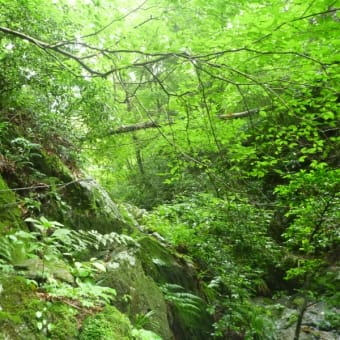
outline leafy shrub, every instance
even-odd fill
[[[14,265],[20,263],[28,258],[36,256],[35,251],[37,247],[34,241],[36,241],[36,236],[28,232],[22,231],[18,231],[13,234],[2,236],[0,239],[0,257],[4,263],[6,263]]]
[[[32,167],[33,163],[32,161],[33,157],[41,157],[41,154],[39,152],[41,145],[36,143],[34,143],[23,137],[18,137],[11,141],[12,152],[8,155],[9,159],[13,161],[16,165],[19,170],[27,166]]]

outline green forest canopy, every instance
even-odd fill
[[[1,34],[2,105],[28,107],[46,139],[53,129],[63,131],[65,138],[73,140],[85,150],[85,159],[96,159],[96,166],[104,167],[103,176],[108,176],[113,183],[125,177],[129,166],[139,165],[139,175],[143,175],[143,162],[158,161],[163,151],[169,164],[158,172],[168,181],[174,181],[179,168],[191,166],[211,171],[217,161],[236,163],[253,156],[251,149],[241,148],[234,136],[244,136],[257,125],[258,117],[239,122],[221,120],[232,113],[258,109],[261,119],[270,122],[278,111],[282,119],[302,121],[304,112],[295,108],[303,101],[306,107],[309,97],[329,97],[328,103],[336,98],[339,41],[337,36],[339,20],[336,1],[313,1],[306,3],[294,1],[229,1],[140,1],[2,1]],[[122,126],[154,125],[157,129],[121,136],[115,134]],[[335,117],[330,109],[324,107],[319,119],[330,120]],[[264,175],[257,167],[254,159],[253,175]],[[107,166],[115,173],[108,175]],[[296,160],[303,156],[300,150]]]

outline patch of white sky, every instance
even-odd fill
[[[92,0],[67,0],[68,4],[72,6],[76,6],[78,2],[79,3],[91,5],[93,4],[92,1]],[[60,2],[59,0],[51,0],[53,4],[56,4]]]
[[[136,8],[145,3],[147,3],[147,1],[139,0],[120,0],[122,1],[117,1],[116,0],[115,5],[119,7],[119,11],[123,14],[125,14],[132,10],[134,8]],[[95,5],[99,1],[89,0],[51,0],[52,3],[55,4],[66,1],[70,6],[85,5]],[[137,17],[139,16],[137,13],[133,13],[132,12],[131,17]],[[104,1],[106,0],[102,1],[106,5],[110,4],[110,1]]]

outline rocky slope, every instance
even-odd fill
[[[114,204],[106,192],[93,180],[80,175],[75,176],[57,156],[24,139],[31,149],[25,156],[26,163],[13,161],[4,151],[1,155],[0,200],[0,268],[0,339],[165,339],[208,339],[211,323],[205,312],[204,296],[199,286],[194,266],[186,261],[154,235],[144,234],[138,220],[138,208]],[[187,293],[187,306],[177,297]]]

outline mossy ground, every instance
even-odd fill
[[[35,286],[31,285],[24,277],[10,275],[6,276],[2,275],[0,278],[0,284],[2,288],[0,296],[0,327],[1,331],[0,335],[0,339],[36,339],[40,340],[48,339],[63,340],[76,339],[78,334],[76,312],[73,308],[61,302],[50,302],[40,299],[37,294]]]

